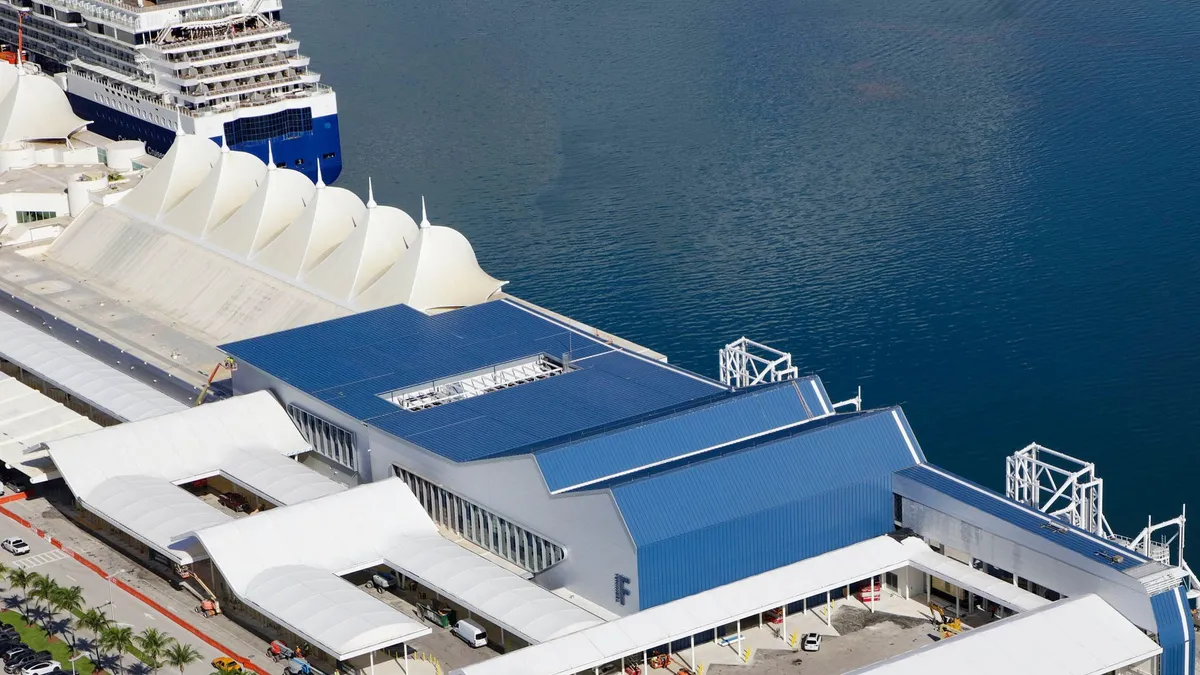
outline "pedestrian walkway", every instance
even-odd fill
[[[59,549],[54,550],[34,555],[29,555],[10,564],[10,567],[19,569],[28,570],[59,560],[69,557]]]

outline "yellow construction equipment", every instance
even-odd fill
[[[931,617],[934,624],[939,625],[946,623],[947,619],[946,610],[941,606],[933,602],[929,602],[928,605],[932,615]]]
[[[939,630],[942,634],[942,638],[949,638],[961,633],[963,628],[961,620],[956,618],[951,621],[945,622],[939,626]]]

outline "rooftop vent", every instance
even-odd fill
[[[1059,534],[1065,534],[1069,532],[1068,528],[1060,524],[1051,522],[1047,522],[1041,526],[1043,528]]]
[[[406,410],[415,412],[559,375],[570,370],[570,366],[545,354],[540,354],[533,357],[505,363],[490,368],[385,393],[379,396]]]

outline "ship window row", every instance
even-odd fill
[[[54,218],[58,215],[53,211],[16,211],[17,223],[27,223]]]
[[[263,116],[236,120],[224,123],[224,130],[227,142],[231,145],[282,137],[295,137],[305,133],[311,133],[313,129],[312,112],[310,108],[286,110]]]
[[[177,124],[177,120],[173,119],[169,120],[160,115],[153,114],[146,111],[135,105],[130,104],[112,97],[98,94],[95,97],[98,102],[108,107],[142,119],[164,128],[174,130]]]
[[[535,574],[544,570],[564,559],[565,553],[562,547],[490,511],[398,466],[393,465],[393,473],[406,482],[423,507],[433,520],[475,544]]]
[[[351,470],[356,470],[357,462],[355,435],[351,432],[327,421],[293,404],[288,404],[287,410],[306,440],[317,453]]]

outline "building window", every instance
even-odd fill
[[[317,453],[351,470],[357,470],[357,454],[354,434],[290,403],[286,409],[303,436]]]
[[[27,223],[54,218],[58,215],[53,211],[16,211],[17,223]]]
[[[404,480],[432,519],[477,545],[533,573],[539,573],[566,557],[562,547],[471,502],[397,466],[393,466],[394,474]]]

